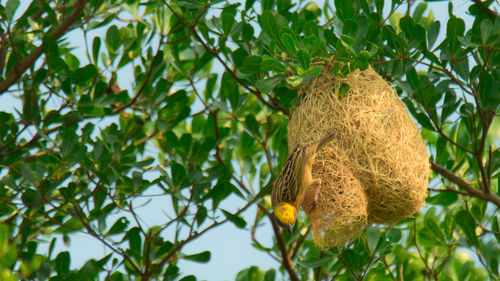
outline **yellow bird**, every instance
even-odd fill
[[[311,186],[318,186],[315,193],[314,198],[313,205],[316,204],[319,191],[320,179],[313,179],[311,173],[313,163],[317,154],[324,145],[333,139],[335,133],[329,132],[320,140],[315,144],[311,146],[297,146],[289,156],[284,165],[274,184],[272,194],[272,202],[274,218],[277,224],[291,234],[297,218],[297,214],[306,194],[307,189]]]

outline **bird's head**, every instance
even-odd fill
[[[295,224],[297,216],[297,209],[292,205],[288,203],[283,202],[279,202],[274,208],[274,215],[276,223],[282,228],[286,230],[290,235]]]

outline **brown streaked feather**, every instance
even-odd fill
[[[325,135],[322,139],[315,144],[309,147],[296,145],[297,146],[288,157],[274,184],[272,194],[272,203],[273,207],[280,202],[286,202],[296,206],[296,208],[299,208],[305,195],[306,186],[301,185],[307,185],[308,180],[304,176],[305,169],[306,165],[312,165],[314,158],[319,150],[334,137],[335,133],[331,132]]]
[[[304,156],[305,148],[297,146],[294,150],[289,156],[284,165],[280,173],[276,179],[274,185],[272,193],[272,205],[274,206],[280,202],[285,202],[290,203],[295,202],[299,189],[299,185],[301,181],[301,164],[304,162],[302,158]]]

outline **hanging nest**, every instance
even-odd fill
[[[358,237],[363,231],[365,227],[367,218],[367,200],[360,183],[354,176],[350,170],[336,159],[328,160],[316,161],[313,165],[314,176],[322,179],[319,193],[315,208],[312,209],[313,198],[315,191],[314,187],[307,193],[303,204],[303,208],[308,215],[310,220],[313,233],[313,240],[316,245],[322,248],[326,248],[344,244]]]
[[[337,172],[325,172],[325,168],[313,170],[313,177],[321,178],[323,187],[333,188],[339,182],[330,175],[337,173],[351,173],[360,184],[367,197],[367,206],[356,206],[347,213],[352,212],[356,219],[360,209],[366,208],[369,222],[392,224],[413,215],[424,203],[428,182],[429,166],[427,150],[416,125],[407,112],[406,108],[386,81],[370,68],[364,71],[357,70],[342,78],[338,78],[331,74],[332,61],[324,64],[322,74],[302,86],[300,93],[304,97],[291,116],[288,127],[288,143],[290,151],[298,144],[305,145],[311,144],[330,131],[336,131],[336,137],[319,152],[316,161],[327,165],[332,160],[339,164],[331,168],[346,166]],[[331,202],[321,205],[312,213],[319,212],[326,214],[337,208],[336,203],[345,206],[352,206],[351,202],[343,201],[352,200],[352,196],[340,196],[334,193],[320,193],[323,202]],[[326,221],[316,221],[319,216],[310,216],[312,226]],[[349,86],[347,93],[339,96],[339,88]],[[335,230],[338,236],[344,235],[343,230]],[[356,189],[356,184],[345,187]],[[350,175],[342,175],[343,178],[350,178]]]

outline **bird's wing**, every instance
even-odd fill
[[[272,197],[272,201],[273,207],[276,203],[283,202],[293,203],[296,199],[299,191],[299,185],[301,181],[302,174],[301,169],[303,169],[303,159],[305,151],[304,147],[297,146],[294,150],[289,156],[276,180],[274,185]]]

